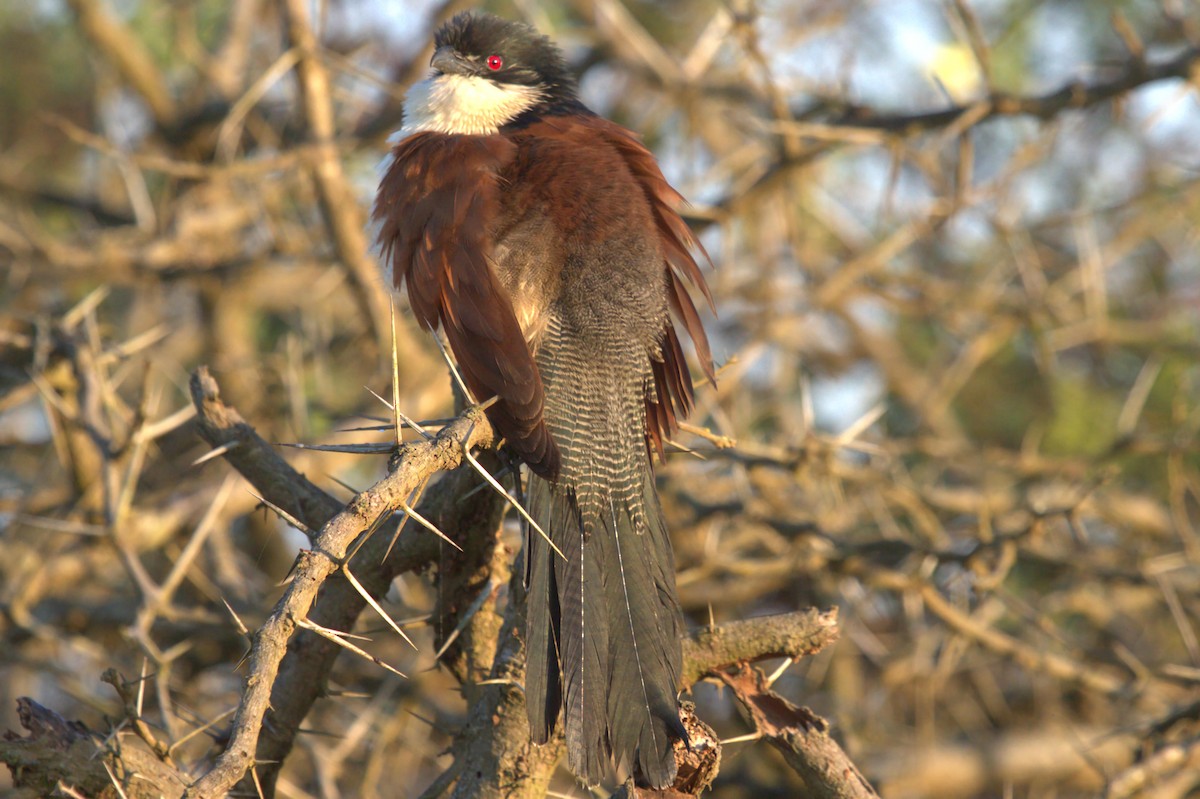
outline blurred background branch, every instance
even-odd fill
[[[527,19],[565,46],[591,107],[641,132],[692,205],[688,212],[718,266],[710,276],[720,317],[708,320],[722,372],[659,473],[694,641],[728,670],[690,675],[697,716],[724,740],[713,796],[770,799],[830,788],[796,752],[845,758],[885,797],[1186,797],[1200,790],[1200,442],[1200,14],[1189,0],[797,2],[681,0],[495,1],[486,9]],[[385,475],[391,411],[371,393],[391,399],[390,302],[361,228],[386,136],[401,123],[403,89],[426,68],[431,30],[463,2],[55,0],[0,8],[0,664],[0,728],[30,733],[0,746],[6,762],[51,740],[87,741],[93,764],[135,762],[195,781],[227,746],[244,684],[247,636],[263,627],[309,538],[261,504],[259,496],[316,531],[354,494]],[[479,480],[457,471],[418,489],[406,503],[467,548],[462,554],[409,521],[390,518],[348,563],[329,579],[282,662],[252,771],[234,792],[295,797],[484,795],[504,788],[585,795],[544,751],[497,741],[520,738],[520,577],[510,580],[520,532],[488,490],[459,501]],[[397,300],[398,408],[416,420],[453,415],[443,361]],[[727,662],[705,631],[736,632],[738,619],[837,606],[837,644],[735,650],[748,667]],[[11,790],[101,793],[115,780],[95,766],[65,782]],[[193,403],[188,379],[204,363],[221,386]],[[370,657],[349,657],[315,627],[369,637],[347,639]]]

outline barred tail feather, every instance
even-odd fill
[[[669,786],[677,773],[672,742],[686,736],[678,715],[677,694],[681,662],[679,609],[675,598],[673,559],[654,493],[611,501],[603,542],[606,561],[618,567],[606,570],[605,591],[610,626],[608,721],[617,766],[631,770],[634,764],[653,787]],[[637,489],[654,491],[648,467]]]
[[[560,619],[557,584],[551,562],[554,552],[539,538],[540,548],[536,548],[532,539],[528,542],[526,551],[527,629],[527,663],[525,685],[526,701],[532,741],[541,745],[547,742],[556,725],[562,703],[560,669],[559,641]],[[537,507],[534,503],[531,494],[531,507]]]
[[[636,271],[568,269],[563,277],[583,282],[566,294],[588,300],[564,306],[547,319],[536,360],[545,388],[545,419],[562,460],[557,476],[530,476],[530,512],[565,557],[559,557],[539,535],[528,535],[529,592],[527,704],[535,739],[544,740],[550,733],[561,703],[569,766],[575,774],[593,785],[601,781],[614,763],[658,789],[669,786],[676,775],[673,742],[687,738],[678,714],[682,619],[675,591],[673,556],[655,488],[648,444],[648,407],[656,357],[678,374],[677,345],[662,349],[667,300]],[[649,264],[657,272],[661,268],[652,254],[638,251],[638,242],[612,242],[611,264]],[[638,298],[651,308],[627,307]]]
[[[530,488],[530,511],[567,557],[560,559],[538,535],[529,537],[529,587],[527,705],[534,740],[547,741],[559,709],[560,687],[570,769],[594,785],[604,777],[613,759],[624,772],[637,769],[653,787],[670,786],[676,771],[672,742],[686,735],[678,716],[677,693],[681,662],[680,645],[681,619],[675,595],[673,559],[643,447],[640,467],[615,484],[585,487],[582,498],[573,486],[532,478]]]

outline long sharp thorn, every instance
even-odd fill
[[[241,445],[242,441],[231,441],[217,447],[197,458],[190,465],[197,466],[231,451]]]
[[[180,746],[198,735],[204,734],[224,720],[235,714],[237,710],[236,707],[225,711],[175,740],[170,746],[167,754],[173,754]],[[214,733],[210,737],[217,738]]]
[[[265,794],[258,775],[256,767],[253,764],[250,769],[250,773],[255,786],[256,792],[258,799],[265,799]]]
[[[111,293],[111,285],[103,284],[92,291],[64,314],[61,320],[61,325],[65,328],[70,328],[75,326],[88,314],[95,310]]]
[[[432,440],[433,436],[419,423],[411,419],[411,418],[396,410],[395,414],[401,421],[419,434],[426,440]]]
[[[356,557],[359,551],[392,514],[384,512],[374,518],[369,527],[361,534],[357,538],[353,544],[351,549],[344,558],[344,562],[349,563]]]
[[[381,559],[381,562],[386,562],[390,555],[410,516],[406,513],[401,519]]]
[[[347,444],[332,444],[328,445],[299,443],[275,442],[279,446],[310,451],[329,452],[335,452],[358,455],[367,454],[371,455],[391,452],[395,450],[395,445],[391,444],[377,443]],[[390,424],[387,429],[391,429]]]
[[[402,506],[405,513],[427,529],[461,552],[462,548],[439,529],[431,522],[426,519],[406,502]]]
[[[328,629],[305,618],[296,619],[296,625],[323,637],[373,663],[385,669],[402,677],[407,678],[404,674],[388,664],[345,639],[346,633]]]
[[[139,681],[135,706],[137,714],[140,718],[143,714],[145,688],[147,672],[148,658],[143,657],[141,669],[141,673]]]
[[[456,417],[445,417],[441,418],[437,418],[424,420],[416,423],[420,426],[427,427],[433,426],[443,427],[456,421]]]
[[[394,405],[368,386],[364,386],[365,389],[390,410],[394,410]]]
[[[463,614],[455,628],[435,655],[434,660],[438,661],[456,639],[476,612],[481,608],[483,603],[498,586],[494,578],[488,581],[472,603]]]
[[[115,788],[120,799],[127,799],[127,795],[124,791],[120,783],[117,779],[111,768],[107,762],[101,761],[112,784]]]
[[[249,638],[251,637],[248,629],[239,616],[229,603],[222,597],[222,602],[225,606],[228,612],[232,618],[239,633],[243,636]]]
[[[472,403],[478,403],[466,385],[457,367],[442,341],[440,336],[435,334],[434,339],[455,380],[462,391],[464,396]]]
[[[664,440],[673,446],[683,453],[694,457],[699,460],[703,461],[706,460],[705,456],[701,453],[669,437]]]
[[[465,501],[479,492],[488,487],[487,483],[482,483],[461,496],[462,501]],[[496,477],[501,478],[514,471],[513,467],[511,465],[507,465],[497,473]]]
[[[393,415],[402,423],[407,425],[421,436],[426,441],[432,440],[434,437],[419,424],[406,415],[396,409],[389,403],[387,403],[389,408],[393,409]],[[376,397],[382,400],[375,392],[371,391]],[[392,447],[397,447],[401,444],[396,444]],[[391,429],[391,424],[387,429]]]
[[[834,445],[838,447],[845,446],[855,441],[860,435],[874,424],[886,411],[886,404],[880,403],[869,410],[837,436],[834,440]]]
[[[771,687],[786,671],[796,660],[792,657],[787,657],[784,661],[766,680],[766,687]]]
[[[462,444],[464,456],[470,464],[498,493],[509,501],[529,524],[550,546],[565,562],[565,556],[523,506],[520,502],[513,498],[489,472],[471,455],[467,442],[474,427],[468,432]]]
[[[426,431],[421,425],[399,411],[394,403],[388,401],[368,386],[363,387],[390,410],[393,412],[393,417],[398,419],[421,435],[426,440],[430,440],[434,437]]]
[[[352,427],[343,427],[334,429],[332,432],[337,433],[367,432],[373,432],[393,429],[391,423],[384,425],[376,425]]]
[[[718,743],[722,745],[737,743],[757,741],[762,738],[762,732],[753,732],[744,735],[722,740]]]
[[[291,525],[303,533],[311,539],[315,538],[316,534],[312,529],[302,522],[280,507],[252,491],[247,491],[249,493]]]
[[[380,562],[386,562],[410,517],[409,514],[404,514],[401,518],[383,555]],[[410,494],[409,499],[406,503],[411,506],[419,502],[428,484],[428,479],[427,479]]]
[[[463,628],[461,624],[455,628],[447,638],[439,650],[435,653],[434,660],[436,663],[454,642],[457,638]]]
[[[415,644],[410,638],[365,589],[354,576],[349,568],[348,564],[343,564],[342,571],[352,585],[377,614],[407,643],[415,650],[418,650]]]

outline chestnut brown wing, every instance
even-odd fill
[[[543,419],[544,394],[541,378],[513,311],[512,302],[489,263],[493,245],[492,229],[500,207],[499,174],[514,157],[516,147],[502,136],[458,136],[424,132],[405,137],[392,151],[393,160],[381,182],[371,218],[381,226],[378,240],[384,262],[390,264],[396,289],[406,285],[412,311],[423,327],[444,329],[466,384],[478,401],[499,398],[487,413],[497,429],[535,473],[553,478],[559,469],[559,453]]]

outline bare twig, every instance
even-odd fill
[[[77,16],[81,27],[93,44],[116,68],[121,75],[147,104],[160,128],[170,128],[176,120],[175,103],[166,86],[161,73],[142,43],[103,6],[102,0],[69,0],[69,4]]]
[[[318,145],[309,162],[312,177],[317,188],[321,207],[339,256],[351,275],[359,298],[371,321],[380,353],[384,351],[390,338],[392,313],[376,265],[367,253],[368,245],[364,232],[364,217],[345,176],[334,140],[335,124],[329,76],[319,56],[319,45],[309,21],[309,5],[303,0],[286,0],[284,7],[288,39],[302,55],[297,67],[301,88],[302,107],[309,128]]]

